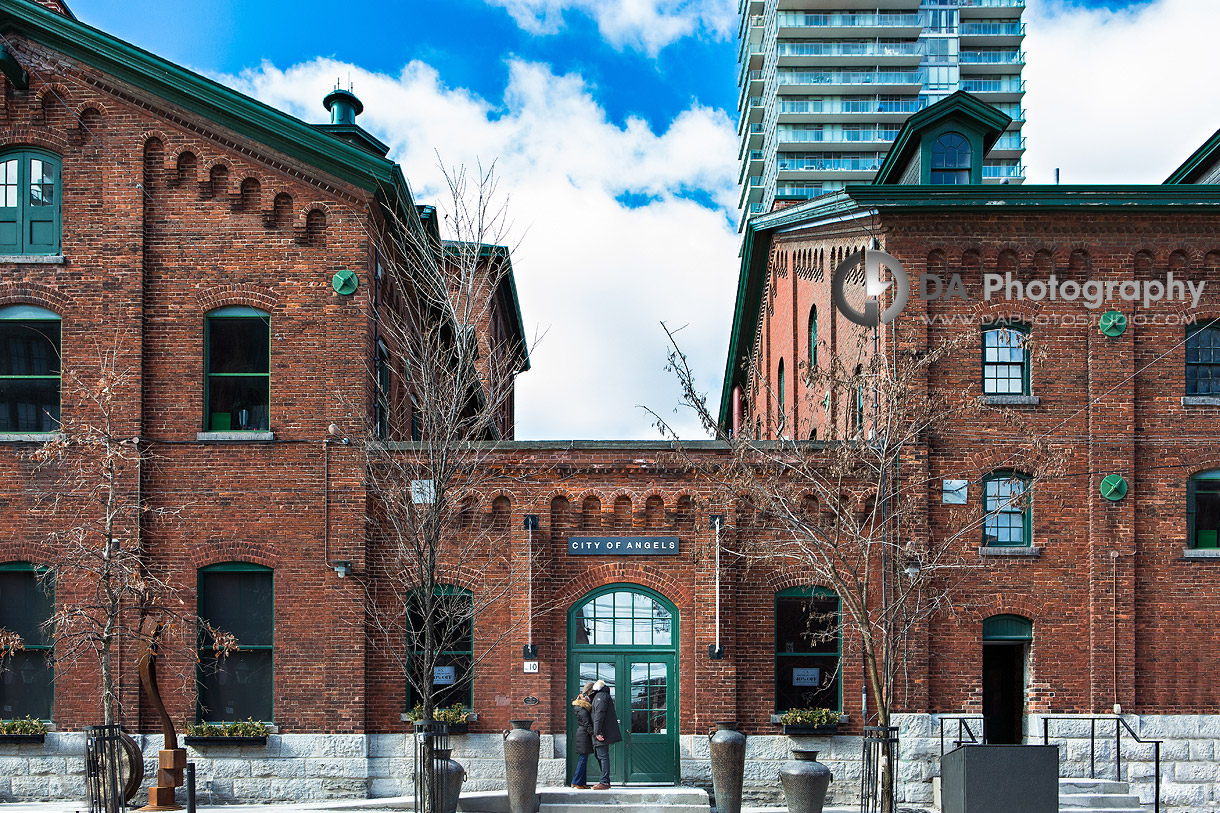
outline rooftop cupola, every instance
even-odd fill
[[[354,126],[356,116],[363,112],[363,103],[349,90],[345,90],[337,87],[324,98],[324,105],[331,114],[331,125],[349,125]]]
[[[388,146],[381,142],[356,123],[356,117],[363,112],[364,106],[351,89],[342,89],[337,83],[335,88],[324,97],[323,104],[331,115],[330,124],[319,124],[313,126],[337,138],[381,157],[385,157],[389,150]]]

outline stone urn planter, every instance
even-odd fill
[[[510,813],[537,813],[538,807],[537,783],[539,767],[540,735],[531,729],[533,720],[511,720],[512,730],[503,732],[508,801]]]
[[[832,778],[832,772],[826,766],[817,761],[818,751],[794,749],[792,752],[794,759],[785,763],[784,767],[780,770],[780,777],[786,800],[789,813],[822,813],[828,788]]]
[[[738,731],[736,722],[714,722],[717,728],[708,734],[715,804],[718,813],[741,813],[745,757],[746,736]]]
[[[437,791],[436,798],[438,806],[438,813],[456,813],[459,801],[462,786],[466,778],[466,772],[460,763],[451,758],[452,749],[436,749],[435,754],[434,780],[436,784]]]

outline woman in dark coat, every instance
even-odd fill
[[[592,703],[588,698],[587,693],[592,690],[592,682],[588,682],[583,690],[572,702],[576,724],[576,728],[571,737],[571,746],[578,757],[576,768],[573,776],[572,787],[579,789],[588,789],[587,780],[587,764],[589,755],[593,753],[593,728],[591,715]]]

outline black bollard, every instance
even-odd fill
[[[196,813],[195,778],[195,764],[189,761],[186,766],[187,813]]]

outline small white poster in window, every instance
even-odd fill
[[[821,685],[820,674],[822,669],[818,668],[793,668],[793,686],[807,686],[816,687]]]
[[[411,487],[412,500],[414,504],[431,504],[435,502],[435,485],[433,480],[428,479],[426,480],[411,480]]]
[[[434,685],[451,685],[455,683],[455,666],[436,666],[434,669]]]

